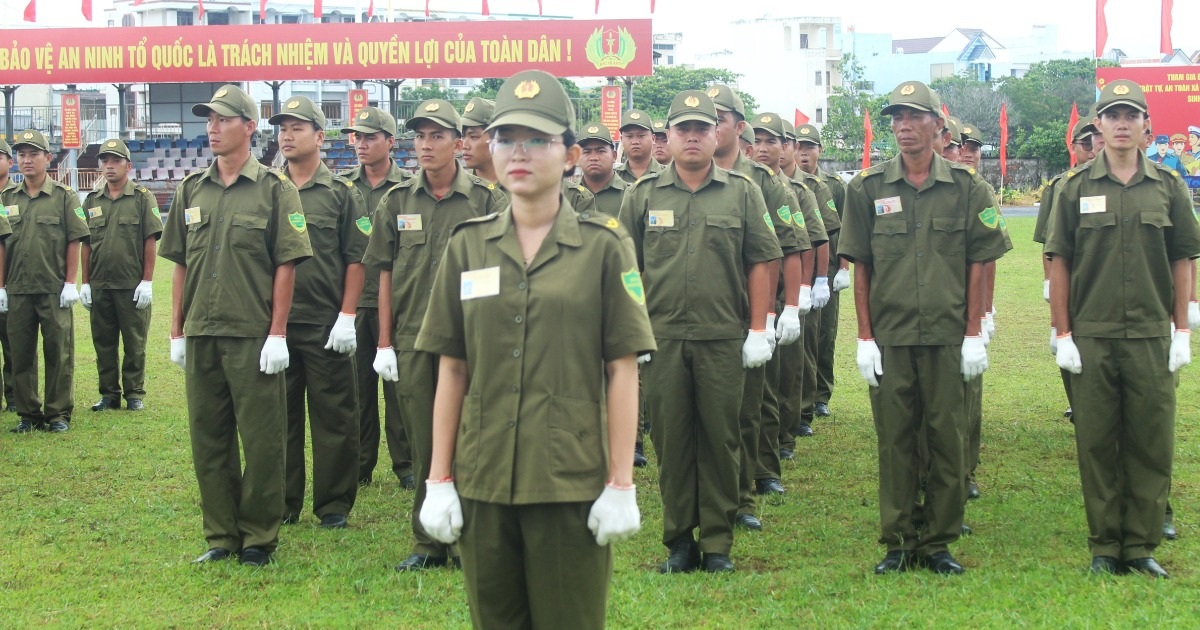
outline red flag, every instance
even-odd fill
[[[205,11],[203,3],[203,0],[197,0],[199,19],[203,19]]]
[[[36,22],[36,0],[29,0],[29,1],[24,11],[24,20],[30,22]]]
[[[1006,178],[1007,164],[1008,123],[1006,104],[1002,103],[1000,111],[999,121],[1000,133],[999,161],[1001,176],[1001,185],[1002,189]]]
[[[369,0],[367,14],[369,18],[374,17],[374,0]]]
[[[260,0],[260,12],[259,16],[260,18],[260,22],[266,22],[266,7],[268,0]]]
[[[1073,132],[1076,125],[1079,121],[1079,114],[1077,104],[1073,103],[1065,140],[1068,152],[1070,153],[1070,164],[1072,168],[1076,165],[1076,158],[1072,148]]]
[[[810,118],[799,109],[798,108],[794,110],[794,126],[798,127],[805,124],[809,122]]]
[[[864,112],[864,134],[865,134],[861,169],[866,169],[870,167],[871,163],[871,146],[873,142],[873,130],[868,110],[868,112]]]
[[[1103,56],[1108,33],[1105,11],[1107,0],[1096,0],[1096,57],[1098,58]]]
[[[944,116],[948,118],[950,115],[950,111],[947,105],[943,102],[942,105],[942,112]]]
[[[92,0],[82,0],[82,4],[81,8],[83,16],[87,21],[92,21]]]
[[[600,0],[595,0],[594,12],[598,15],[599,9]]]
[[[1173,53],[1174,49],[1171,38],[1172,22],[1173,0],[1162,0],[1161,17],[1161,33],[1160,52],[1165,55],[1169,55]]]
[[[655,12],[655,0],[650,0],[650,12],[653,13]]]
[[[425,0],[425,17],[430,17],[430,15],[429,0]]]
[[[142,0],[133,0],[133,6],[137,6],[141,4],[144,1]]]
[[[538,0],[537,2],[539,15],[543,15],[543,4],[542,0]]]
[[[323,4],[322,0],[314,0],[314,20],[320,20],[323,16]]]
[[[482,0],[482,5],[481,14],[485,16],[490,15],[490,8],[487,0]]]

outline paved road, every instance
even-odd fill
[[[1003,215],[1007,217],[1036,217],[1039,209],[1037,206],[1004,206],[1002,210]]]

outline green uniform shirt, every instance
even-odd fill
[[[341,311],[346,266],[362,262],[372,229],[372,220],[367,214],[365,201],[353,182],[333,174],[322,162],[313,176],[299,191],[313,257],[308,263],[296,269],[293,299],[288,323],[331,325]]]
[[[6,244],[6,289],[11,294],[57,294],[62,291],[66,280],[66,249],[70,242],[87,239],[90,235],[83,211],[75,191],[47,176],[42,186],[30,197],[24,185],[17,185],[3,192],[3,201],[12,233]]]
[[[674,167],[643,178],[626,191],[619,219],[631,235],[646,288],[647,306],[656,338],[712,340],[743,338],[749,315],[746,272],[748,266],[777,259],[783,255],[759,187],[744,175],[714,166],[705,182],[694,193],[679,180]]]
[[[822,178],[817,175],[808,173],[797,167],[794,178],[804,183],[815,196],[822,223],[828,237],[840,230],[840,215],[832,191]]]
[[[597,202],[594,195],[585,187],[581,185],[572,183],[564,179],[562,185],[563,198],[567,201],[576,212],[582,215],[590,215],[598,212]]]
[[[472,376],[461,414],[454,464],[455,487],[464,498],[503,504],[594,501],[602,491],[609,474],[604,364],[622,357],[656,350],[634,256],[616,219],[601,215],[585,219],[564,202],[533,263],[526,267],[509,210],[466,222],[455,229],[437,273],[416,346],[419,350],[467,360]]]
[[[804,232],[804,219],[796,220],[796,209],[802,205],[786,184],[783,177],[771,169],[749,159],[740,153],[731,170],[744,175],[758,186],[767,208],[771,213],[771,225],[784,254],[808,250],[816,246]]]
[[[780,172],[779,177],[784,184],[789,187],[797,203],[797,210],[791,214],[798,238],[803,243],[807,241],[810,247],[802,247],[801,251],[812,249],[828,242],[828,235],[824,228],[818,208],[815,194],[804,182],[788,178]]]
[[[159,238],[163,229],[160,213],[153,193],[132,181],[128,181],[116,199],[110,198],[107,185],[88,194],[83,204],[90,232],[89,285],[97,289],[134,289],[144,278],[144,241],[149,238]]]
[[[1071,269],[1069,308],[1072,332],[1078,336],[1112,338],[1169,337],[1174,293],[1171,262],[1200,256],[1200,230],[1187,188],[1176,172],[1142,158],[1138,172],[1126,185],[1109,174],[1106,157],[1103,153],[1085,168],[1070,171],[1057,187],[1046,236],[1046,254],[1065,257]]]
[[[388,191],[375,211],[371,238],[363,262],[373,268],[392,271],[391,288],[393,319],[393,345],[399,351],[412,351],[428,304],[433,279],[443,261],[446,244],[454,227],[463,221],[501,210],[509,203],[497,186],[468,173],[459,166],[450,192],[439,201],[428,191],[423,171]]]
[[[159,252],[161,257],[186,267],[183,295],[184,334],[190,336],[266,337],[270,329],[275,269],[288,262],[301,262],[313,256],[307,234],[308,228],[296,187],[280,173],[273,172],[252,158],[243,166],[235,182],[227,187],[222,183],[217,163],[184,179],[179,186],[165,225]]]
[[[408,179],[412,176],[397,166],[394,160],[389,158],[390,168],[384,179],[376,186],[372,187],[361,166],[355,168],[342,175],[353,183],[365,200],[368,219],[373,217],[379,202],[391,187]],[[359,308],[377,308],[379,282],[378,274],[368,269],[359,303]]]
[[[631,184],[637,181],[639,177],[635,176],[628,166],[628,161],[614,168],[614,171],[619,178],[623,179],[626,183]],[[649,162],[649,165],[642,177],[663,171],[666,167],[652,157]]]
[[[841,217],[845,204],[845,200],[846,192],[845,183],[840,176],[835,173],[831,174],[818,168],[817,174],[826,184],[830,188],[835,204],[838,215]]]
[[[869,304],[875,337],[882,346],[962,344],[968,313],[966,280],[968,264],[994,261],[1007,252],[993,200],[986,184],[975,171],[934,156],[928,178],[918,189],[906,180],[901,155],[863,171],[848,184],[838,254],[843,258],[872,265]]]
[[[1046,233],[1053,206],[1054,196],[1057,191],[1059,183],[1064,180],[1068,172],[1083,170],[1089,162],[1059,174],[1050,180],[1044,188],[1044,192],[1040,202],[1033,235],[1033,241],[1045,245],[1046,241]]]
[[[619,217],[621,202],[625,191],[629,185],[625,180],[620,177],[614,175],[605,187],[598,192],[594,193],[596,209],[610,216]]]

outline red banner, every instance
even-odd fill
[[[351,89],[348,94],[349,100],[348,115],[347,120],[352,120],[356,119],[358,113],[364,108],[368,106],[368,92],[364,89]]]
[[[83,147],[81,133],[81,111],[78,94],[63,94],[61,98],[61,120],[60,124],[62,145],[63,149],[78,149]]]
[[[652,73],[651,20],[557,20],[403,23],[351,23],[68,29],[6,29],[4,46],[0,48],[0,84],[223,82],[289,80],[341,80],[455,78],[502,78],[533,67],[563,77],[600,76],[644,76]]]
[[[614,140],[619,137],[619,132],[622,109],[622,90],[620,86],[604,86],[601,91],[600,122],[608,127]]]
[[[1145,92],[1154,140],[1147,152],[1149,158],[1180,173],[1191,188],[1200,188],[1200,65],[1186,66],[1128,67],[1097,68],[1097,87],[1102,88],[1107,83],[1120,78],[1137,82]]]

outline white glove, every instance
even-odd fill
[[[1057,327],[1050,327],[1050,352],[1053,356],[1057,356],[1058,345],[1057,334]]]
[[[267,337],[260,354],[260,371],[269,375],[279,374],[289,367],[290,357],[285,336],[271,336]]]
[[[772,355],[772,351],[768,340],[766,330],[758,331],[750,330],[744,342],[742,351],[743,363],[743,367],[748,369],[762,366],[769,361]]]
[[[801,285],[798,302],[799,314],[806,314],[811,311],[813,307],[812,296],[812,288],[808,285]]]
[[[650,362],[652,357],[651,353],[647,352],[648,353],[639,354],[637,358],[637,363],[642,364]]]
[[[777,329],[776,333],[780,345],[789,345],[799,340],[802,334],[802,324],[800,320],[800,309],[796,306],[785,306],[783,312],[776,324]]]
[[[832,289],[835,292],[839,292],[850,287],[851,284],[849,270],[847,269],[839,269],[836,273],[833,280]]]
[[[636,501],[636,491],[634,486],[624,489],[619,489],[607,484],[599,498],[593,503],[588,516],[588,527],[593,534],[598,545],[603,546],[629,539],[640,529],[640,514]]]
[[[883,374],[881,353],[874,339],[858,339],[857,362],[860,373],[870,386],[875,387],[879,386],[878,377]]]
[[[79,301],[86,309],[91,310],[93,303],[93,299],[90,284],[81,284],[79,295]]]
[[[1169,356],[1168,367],[1170,372],[1174,373],[1179,369],[1190,364],[1191,360],[1190,343],[1190,331],[1176,330],[1173,334],[1169,352]]]
[[[1082,363],[1079,351],[1074,342],[1071,334],[1068,333],[1058,338],[1058,344],[1056,355],[1057,364],[1061,369],[1069,371],[1075,374],[1081,374],[1082,370]]]
[[[988,318],[984,317],[981,320],[981,335],[983,339],[985,348],[990,344],[991,338],[988,332],[986,323]]]
[[[186,342],[185,337],[173,338],[170,339],[170,360],[181,369],[186,369]]]
[[[79,299],[79,294],[76,287],[73,283],[65,283],[62,291],[60,295],[60,308],[67,309],[73,306]]]
[[[426,493],[419,516],[420,522],[426,533],[436,540],[445,544],[454,544],[460,537],[463,525],[463,516],[459,496],[452,480],[442,481],[426,480]]]
[[[336,353],[349,354],[356,351],[357,337],[355,326],[355,314],[339,313],[324,347],[326,350],[333,349]]]
[[[143,310],[152,305],[152,281],[142,280],[135,289],[132,301],[136,302],[136,309]]]
[[[766,321],[766,329],[768,332],[767,338],[773,354],[777,346],[779,332],[776,325],[777,315],[774,313],[768,313]]]
[[[373,368],[378,375],[385,381],[398,382],[398,368],[396,355],[392,347],[377,348],[376,358],[373,363]]]
[[[830,291],[829,282],[827,277],[817,277],[812,288],[812,309],[822,309],[830,300]]]
[[[9,308],[8,303],[8,296],[6,288],[0,287],[0,313],[7,313]]]
[[[985,328],[987,329],[987,335],[989,339],[994,339],[996,332],[995,320],[994,319],[995,312],[994,310],[985,314],[983,323]]]
[[[961,370],[964,381],[969,381],[981,375],[988,368],[988,359],[983,335],[964,337],[961,351],[962,355]]]
[[[1048,278],[1043,280],[1043,299],[1048,303],[1050,300],[1050,281]]]
[[[1189,330],[1194,330],[1200,327],[1200,302],[1193,301],[1188,304],[1188,320]]]

